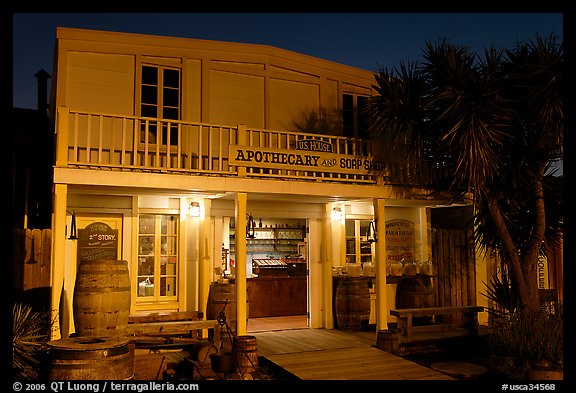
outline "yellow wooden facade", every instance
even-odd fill
[[[371,95],[374,81],[372,72],[273,47],[257,45],[99,31],[58,28],[52,99],[56,138],[56,163],[54,170],[52,308],[59,317],[54,335],[66,336],[73,332],[72,297],[77,266],[78,242],[69,238],[73,212],[77,222],[110,221],[121,233],[118,258],[128,261],[132,282],[132,313],[159,310],[205,310],[208,293],[232,219],[236,224],[236,239],[244,239],[247,216],[306,220],[307,234],[309,327],[332,328],[332,268],[345,265],[344,219],[375,220],[377,233],[385,233],[385,221],[395,219],[411,220],[415,228],[415,255],[421,261],[431,257],[429,209],[446,202],[406,177],[414,169],[407,158],[392,161],[398,154],[379,150],[377,145],[361,138],[358,101]],[[177,249],[177,295],[150,302],[138,298],[138,215],[166,214],[178,218]],[[245,334],[246,301],[246,243],[236,240],[236,262],[238,334]],[[376,279],[376,325],[385,330],[393,300],[393,288]],[[374,245],[374,261],[377,277],[386,277],[386,248],[384,235]],[[177,116],[145,116],[151,107],[147,93],[164,89],[153,104],[153,110],[177,111]],[[342,127],[344,99],[352,103],[349,130]],[[200,217],[190,217],[191,202],[200,204]],[[345,214],[335,221],[331,213],[336,206]],[[151,84],[146,74],[152,69],[159,78]],[[316,141],[318,148],[306,150],[304,141]],[[170,81],[177,74],[177,86]],[[372,170],[382,164],[385,170]]]

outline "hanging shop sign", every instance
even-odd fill
[[[296,140],[296,150],[303,150],[321,152],[327,152],[334,153],[334,148],[332,143],[320,140],[308,138],[305,138]]]
[[[253,147],[237,145],[230,145],[229,156],[229,165],[261,168],[326,172],[355,174],[360,175],[368,175],[383,171],[385,167],[384,161],[371,156],[357,156],[337,154],[332,152],[311,150],[314,148],[322,148],[321,145],[308,145],[303,142],[310,142],[310,140],[297,141],[302,143],[301,147],[308,147],[308,149],[292,150],[267,148],[263,147]]]
[[[538,289],[550,289],[549,280],[548,269],[549,263],[547,256],[540,255],[538,259],[537,269],[538,281]]]
[[[385,222],[385,227],[387,258],[388,263],[400,262],[403,258],[406,261],[414,261],[415,245],[415,240],[414,223],[410,221],[402,219],[394,219]]]
[[[101,222],[90,223],[85,229],[78,229],[78,262],[82,261],[101,260],[118,260],[118,229],[113,229],[105,223]]]

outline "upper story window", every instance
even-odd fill
[[[142,65],[140,100],[140,116],[160,120],[155,120],[143,121],[141,127],[141,143],[146,142],[146,133],[148,138],[147,143],[159,143],[162,145],[178,145],[178,139],[177,125],[169,122],[169,120],[180,120],[181,110],[181,70],[173,67],[150,65]],[[161,132],[157,132],[160,128]]]
[[[368,130],[369,124],[368,101],[368,97],[349,93],[344,93],[342,96],[342,108],[343,130],[343,135],[346,137],[366,139],[369,139],[369,134]]]

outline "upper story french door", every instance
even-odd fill
[[[140,117],[167,120],[159,122],[151,120],[141,122],[141,143],[168,145],[178,145],[178,129],[176,124],[170,124],[168,120],[180,120],[181,112],[181,70],[177,68],[157,65],[142,65],[140,93]]]

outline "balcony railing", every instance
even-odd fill
[[[256,129],[240,125],[233,126],[181,121],[74,111],[61,107],[58,112],[57,125],[57,166],[70,166],[108,169],[204,175],[237,176],[241,175],[258,177],[353,183],[376,183],[379,176],[386,183],[423,185],[422,180],[426,178],[406,156],[398,158],[398,153],[378,154],[374,151],[378,146],[369,141],[336,136],[297,132]],[[370,173],[340,173],[314,168],[310,170],[272,167],[245,166],[245,172],[235,163],[230,161],[230,153],[236,145],[269,151],[297,152],[299,139],[320,141],[326,146],[331,146],[332,154],[344,157],[380,157],[385,163],[384,169]]]

